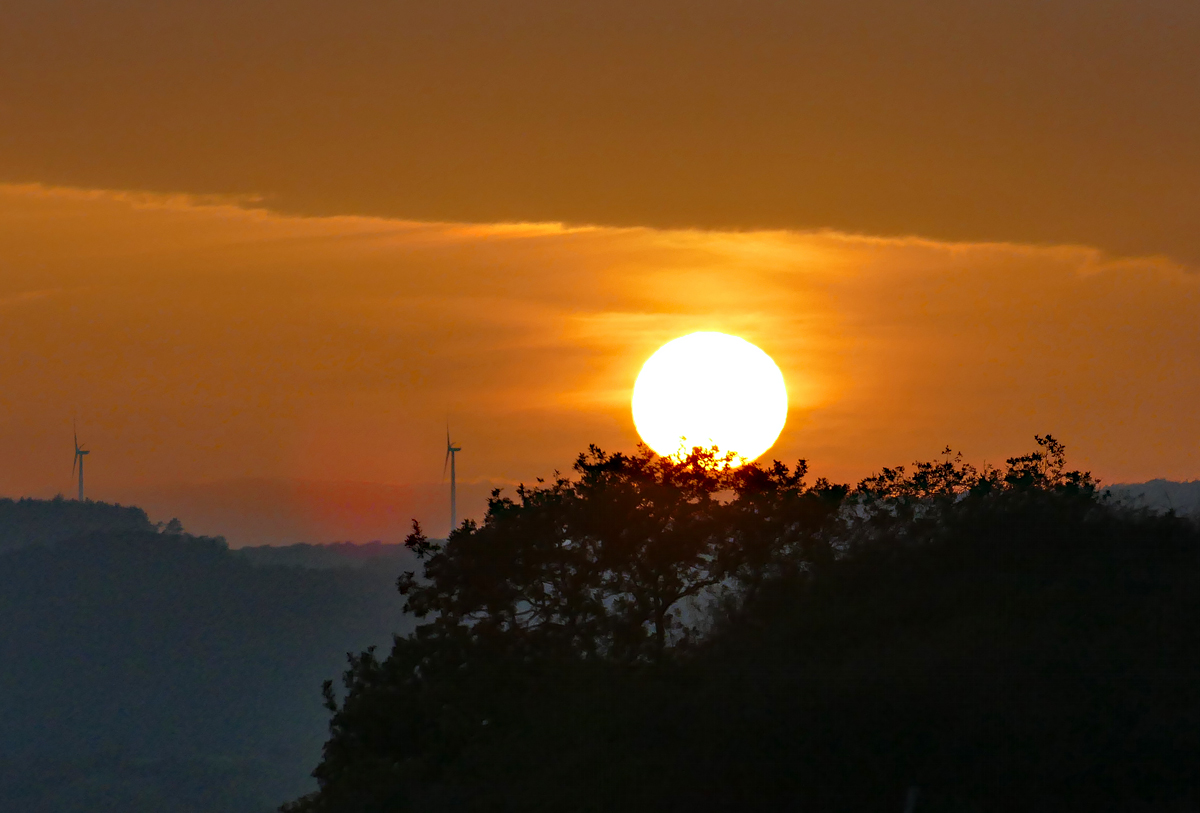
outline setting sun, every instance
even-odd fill
[[[635,384],[632,400],[633,420],[642,439],[659,454],[670,455],[698,446],[733,453],[738,464],[751,461],[773,446],[786,421],[788,404],[783,375],[772,359],[759,348],[741,338],[717,332],[697,332],[674,340],[661,347],[644,365]]]

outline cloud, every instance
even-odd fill
[[[131,0],[116,8],[89,0],[9,0],[0,11],[0,180],[257,197],[279,210],[318,215],[360,214],[446,222],[554,222],[703,229],[825,228],[870,235],[916,234],[945,240],[1090,245],[1126,255],[1165,254],[1193,263],[1200,255],[1194,219],[1200,187],[1200,12],[1187,0],[1116,0],[1086,11],[1077,0],[1021,0],[985,5],[945,0],[782,3],[775,0],[644,0],[638,3],[461,0],[453,3],[269,2]]]

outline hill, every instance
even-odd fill
[[[0,499],[0,554],[25,546],[37,544],[49,545],[95,532],[148,532],[158,529],[140,508],[87,501],[66,500],[59,496],[52,500],[22,499]]]
[[[342,567],[319,569],[251,562],[226,548],[224,541],[151,525],[139,509],[61,500],[0,503],[0,663],[0,809],[54,813],[176,811],[203,813],[261,813],[304,791],[327,730],[319,685],[344,667],[346,653],[390,642],[393,632],[411,629],[394,583],[403,568],[395,557],[370,568]],[[354,560],[353,547],[339,546],[344,559]]]

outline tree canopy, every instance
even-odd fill
[[[898,809],[908,790],[929,785],[919,809],[983,809],[1044,800],[1066,788],[1086,788],[1089,801],[1183,800],[1194,789],[1181,771],[1200,743],[1181,721],[1162,736],[1185,750],[1156,766],[1157,785],[1127,747],[1100,753],[1083,732],[1089,725],[1111,737],[1167,717],[1179,721],[1200,717],[1200,695],[1182,678],[1197,666],[1199,613],[1188,592],[1200,584],[1198,532],[1189,522],[1111,504],[1089,473],[1067,469],[1064,446],[1052,436],[1038,437],[1035,449],[998,467],[976,468],[948,449],[935,461],[884,469],[854,486],[807,480],[806,463],[736,466],[716,451],[697,449],[683,459],[587,450],[572,471],[492,499],[482,523],[464,522],[443,544],[427,539],[416,522],[407,543],[424,565],[398,579],[408,613],[423,621],[383,658],[372,649],[351,657],[340,692],[325,684],[332,730],[316,775],[321,790],[286,808],[297,813],[459,809],[520,810]],[[1068,774],[1088,758],[1121,762],[1121,769],[1091,786]],[[1082,673],[1123,669],[1129,683],[1118,685]],[[1010,771],[1007,785],[988,776],[988,765]],[[1147,753],[1161,756],[1166,742],[1151,734]]]

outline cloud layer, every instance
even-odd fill
[[[646,0],[615,2],[540,0],[430,2],[359,0],[128,0],[8,0],[0,18],[0,180],[88,187],[266,195],[273,208],[312,214],[358,213],[411,219],[486,222],[527,220],[659,227],[833,229],[856,233],[1098,246],[1125,255],[1167,254],[1185,262],[1200,261],[1200,48],[1200,6],[1187,0],[1008,0],[998,3],[807,0]]]

